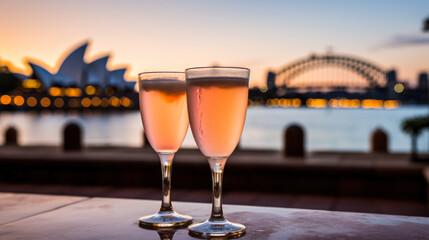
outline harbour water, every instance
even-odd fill
[[[305,129],[306,146],[309,151],[368,151],[370,147],[370,134],[377,128],[383,128],[389,135],[389,147],[392,152],[408,152],[410,148],[410,137],[402,132],[400,125],[405,118],[424,115],[428,114],[428,108],[423,106],[408,106],[395,109],[349,109],[271,108],[257,106],[259,107],[249,107],[245,125],[240,143],[242,148],[263,149],[282,149],[283,128],[295,122]],[[142,145],[142,126],[139,112],[134,111],[130,112],[102,113],[67,113],[48,112],[42,113],[6,112],[0,113],[0,129],[3,134],[8,126],[17,127],[19,134],[19,145],[60,145],[62,128],[67,122],[76,121],[83,127],[84,137],[84,144],[90,146],[101,146],[106,145],[138,147]],[[418,141],[418,152],[428,152],[429,138],[428,132],[423,132]],[[182,147],[192,148],[197,147],[189,130]],[[4,141],[4,135],[0,134],[0,144]]]

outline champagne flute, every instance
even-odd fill
[[[222,207],[222,180],[224,168],[227,160],[237,145],[241,135],[245,120],[248,100],[248,82],[250,70],[246,68],[226,67],[208,67],[206,68],[191,68],[186,70],[187,99],[189,119],[192,132],[200,151],[207,157],[212,173],[213,192],[212,211],[210,218],[204,222],[192,224],[188,228],[190,235],[203,238],[214,237],[239,237],[244,235],[246,229],[244,225],[237,223],[230,222],[224,218]]]
[[[152,215],[139,218],[139,226],[147,228],[166,228],[184,226],[192,222],[192,217],[185,215],[178,214],[172,207],[170,195],[171,185],[171,174],[172,162],[175,154],[181,145],[186,135],[189,123],[187,112],[185,74],[181,72],[148,72],[139,74],[139,99],[141,116],[145,132],[152,147],[157,153],[161,161],[162,179],[162,201],[160,210]]]

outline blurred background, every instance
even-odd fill
[[[184,1],[52,1],[10,1],[0,0],[0,21],[2,25],[0,43],[0,134],[0,191],[50,193],[57,194],[160,199],[159,163],[152,149],[146,144],[140,117],[136,87],[137,73],[145,71],[178,71],[197,66],[243,66],[251,69],[247,118],[239,146],[229,161],[225,179],[225,203],[242,204],[428,216],[429,138],[429,81],[429,3],[423,0],[401,1],[252,1],[222,1],[218,2]],[[207,163],[197,150],[192,135],[189,131],[177,156],[173,177],[173,200],[210,202],[210,173]]]

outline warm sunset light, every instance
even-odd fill
[[[80,107],[80,101],[76,99],[70,99],[68,102],[69,107],[73,108],[77,108]]]
[[[360,100],[358,99],[330,99],[329,102],[329,106],[335,108],[359,108],[360,106]]]
[[[23,105],[25,101],[23,97],[21,96],[15,96],[13,100],[13,101],[15,105],[19,106]]]
[[[37,99],[34,97],[29,97],[27,100],[27,104],[29,107],[33,107],[37,105]]]
[[[65,95],[63,93],[63,89],[59,87],[51,87],[49,90],[49,94],[52,96],[61,96]]]
[[[120,103],[120,99],[116,97],[111,97],[110,100],[109,99],[111,105],[115,107],[119,107],[121,102]]]
[[[302,101],[300,99],[296,98],[292,100],[292,106],[295,107],[300,107],[302,105]]]
[[[300,107],[302,103],[300,99],[296,98],[292,99],[278,98],[274,98],[276,99],[269,99],[266,101],[266,105],[270,107],[282,107],[287,108],[289,107],[296,108]],[[254,104],[256,104],[251,100],[250,99],[248,103],[250,107],[251,106]]]
[[[387,100],[389,101],[384,101],[384,108],[389,109],[395,109],[399,107],[400,105],[400,101],[394,100]]]
[[[311,99],[311,98],[306,101],[306,106],[312,108],[323,108],[327,107],[327,100],[325,99]]]
[[[125,107],[130,107],[132,103],[132,102],[129,98],[125,97],[122,97],[121,100],[121,105]]]
[[[83,98],[81,102],[82,107],[85,107],[86,108],[90,106],[91,104],[91,99],[87,98]]]
[[[125,12],[123,3],[96,1],[87,2],[82,10],[82,0],[52,5],[50,1],[43,0],[36,3],[17,1],[8,1],[6,10],[0,16],[1,22],[8,22],[2,30],[2,35],[9,37],[0,39],[1,58],[7,60],[15,65],[14,69],[23,69],[23,73],[30,73],[29,67],[22,61],[27,57],[38,60],[49,70],[57,69],[62,59],[58,57],[67,47],[91,38],[91,53],[112,52],[113,60],[107,64],[112,67],[118,64],[129,64],[131,70],[126,73],[128,80],[135,80],[138,73],[143,70],[150,71],[162,69],[182,70],[191,66],[205,66],[217,63],[224,65],[245,66],[251,68],[251,86],[259,86],[264,91],[266,69],[270,67],[278,68],[290,61],[313,52],[324,52],[330,45],[334,51],[347,52],[354,55],[363,55],[367,58],[382,63],[386,68],[398,67],[400,79],[409,79],[412,83],[416,83],[416,74],[423,69],[428,69],[425,59],[429,58],[427,35],[421,32],[422,19],[427,15],[428,3],[421,1],[417,4],[407,4],[407,2],[373,1],[360,1],[347,4],[330,1],[322,4],[316,0],[308,2],[315,8],[308,8],[307,4],[287,1],[274,1],[267,5],[257,1],[236,1],[228,4],[188,1],[170,4],[167,9],[161,2],[133,1]],[[35,8],[40,16],[51,16],[57,27],[48,28],[35,26],[52,26],[52,20],[45,18],[29,18],[24,17],[11,21],[18,14],[22,16],[32,16]],[[100,4],[111,13],[105,15],[93,14],[99,10]],[[80,12],[80,19],[75,19],[69,12]],[[241,11],[231,14],[232,9],[245,7],[245,11]],[[169,44],[171,35],[175,36],[175,44]],[[317,30],[313,30],[315,21],[321,27]],[[106,54],[99,54],[99,56],[90,56],[89,61]],[[111,35],[112,31],[120,31],[121,34]],[[282,14],[285,9],[293,9],[286,14]],[[347,17],[347,24],[337,24],[344,21]],[[220,22],[219,12],[224,13]],[[204,17],[199,16],[201,12],[205,12]],[[107,26],[111,31],[103,31]],[[143,27],[143,31],[134,31]],[[159,32],[160,27],[165,31]],[[367,16],[381,16],[376,18]],[[367,28],[361,26],[373,26]],[[33,37],[29,38],[29,32]]]
[[[96,88],[93,86],[89,86],[85,87],[85,93],[88,95],[94,95],[96,92]]]
[[[62,108],[64,105],[64,100],[60,98],[56,98],[54,101],[54,104],[56,108]]]
[[[41,82],[39,80],[35,79],[28,79],[23,82],[23,87],[33,89],[39,88],[41,86]]]
[[[107,96],[110,96],[114,94],[115,92],[115,90],[114,89],[109,87],[110,88],[106,88],[105,93]]]
[[[404,90],[404,85],[400,83],[396,83],[398,84],[395,84],[394,89],[394,91],[398,93],[402,93]]]
[[[91,102],[94,107],[96,107],[100,106],[101,102],[100,98],[96,97],[95,97],[93,98],[92,98]]]
[[[429,0],[297,0],[220,0],[216,1],[94,0],[57,1],[53,0],[0,0],[0,239],[141,239],[263,239],[362,239],[429,240]]]
[[[101,106],[104,107],[104,108],[109,106],[109,99],[105,98],[102,98],[101,101]]]
[[[0,100],[1,104],[6,105],[10,104],[12,100],[12,98],[8,95],[4,95],[2,96],[1,96]]]
[[[65,90],[65,94],[70,97],[80,97],[81,95],[81,90],[78,88],[68,88]]]
[[[361,104],[362,108],[367,109],[378,109],[384,107],[383,100],[370,99],[366,99],[361,102]]]
[[[49,98],[45,97],[43,97],[40,101],[40,105],[45,108],[50,106],[51,104],[51,100]]]

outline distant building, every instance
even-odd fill
[[[391,86],[393,87],[397,82],[397,75],[395,70],[391,70],[386,73],[387,86],[389,87]]]
[[[418,89],[425,90],[429,89],[428,88],[428,74],[426,73],[420,73],[418,79]]]
[[[275,88],[276,86],[275,87],[275,82],[276,74],[274,72],[270,71],[269,71],[267,76],[267,80],[266,85],[267,83],[267,87],[269,90]]]
[[[423,30],[426,32],[429,31],[429,16],[424,22]]]

